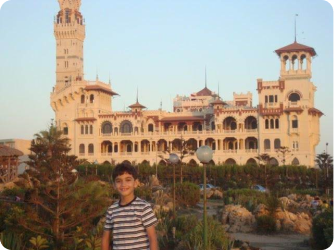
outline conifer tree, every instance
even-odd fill
[[[19,224],[27,230],[47,238],[54,244],[54,249],[60,249],[65,243],[70,244],[75,238],[80,237],[87,233],[93,226],[92,221],[102,215],[110,202],[107,198],[108,190],[102,187],[99,182],[92,182],[86,183],[78,178],[76,171],[74,170],[78,164],[77,156],[68,155],[70,149],[69,140],[63,136],[61,131],[54,126],[50,126],[49,130],[36,134],[30,148],[31,152],[30,159],[27,163],[30,167],[23,176],[25,180],[25,187],[29,182],[30,188],[26,194],[25,200],[27,203],[25,210],[25,216],[18,219]]]

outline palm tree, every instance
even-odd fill
[[[259,165],[261,168],[261,164],[264,168],[265,182],[265,186],[267,189],[267,175],[266,171],[267,165],[268,165],[270,160],[270,156],[268,154],[264,153],[265,154],[259,154],[259,155],[255,157],[259,162]]]
[[[325,181],[326,189],[326,193],[329,194],[328,184],[329,178],[329,169],[333,169],[333,157],[325,152],[321,154],[319,154],[317,155],[315,161],[317,165],[318,165],[320,169],[324,171],[326,180]]]

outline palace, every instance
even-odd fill
[[[160,163],[161,157],[168,158],[166,150],[179,153],[185,141],[190,149],[196,150],[199,146],[208,145],[214,150],[213,164],[243,164],[256,162],[256,156],[266,153],[271,157],[270,164],[277,165],[288,164],[314,166],[315,148],[320,139],[319,120],[323,113],[314,107],[314,94],[317,88],[310,80],[312,76],[312,59],[316,54],[314,49],[296,42],[276,50],[280,63],[279,80],[267,81],[257,78],[257,90],[259,102],[258,106],[253,106],[251,93],[241,94],[233,93],[233,101],[222,101],[218,94],[205,87],[201,90],[188,96],[177,96],[174,100],[172,113],[162,110],[148,110],[137,100],[134,104],[129,106],[130,111],[112,111],[112,97],[117,94],[112,88],[110,83],[101,82],[98,78],[94,81],[85,80],[83,68],[84,57],[83,50],[85,35],[85,24],[80,10],[81,0],[59,0],[60,9],[54,21],[54,34],[56,41],[56,82],[50,97],[50,103],[55,113],[55,122],[71,140],[72,153],[90,162],[109,163],[113,164],[126,161],[136,164],[144,162],[151,164]],[[188,156],[183,161],[189,164],[199,164],[197,156]],[[290,148],[284,157],[277,150],[282,146]]]

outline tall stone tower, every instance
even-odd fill
[[[56,82],[50,95],[50,104],[55,113],[55,120],[56,124],[71,141],[72,150],[71,153],[78,154],[79,148],[79,142],[88,138],[98,138],[99,128],[97,122],[99,114],[111,113],[112,109],[112,96],[118,95],[111,90],[111,83],[104,83],[97,78],[93,81],[84,80],[84,62],[83,47],[85,36],[85,27],[83,17],[80,12],[81,0],[58,0],[60,9],[54,21],[54,34],[56,41]],[[95,149],[99,147],[94,140]]]
[[[278,157],[280,164],[289,163],[296,165],[305,165],[310,166],[314,165],[315,153],[315,148],[320,139],[320,133],[319,120],[323,113],[314,107],[314,95],[316,87],[311,80],[312,74],[312,59],[316,54],[314,48],[296,42],[275,51],[279,58],[281,66],[279,81],[262,81],[262,79],[258,79],[259,106],[261,135],[259,135],[260,147],[263,152],[277,152],[281,146],[287,147],[291,150],[285,157],[278,153],[273,155]]]
[[[75,81],[79,81],[83,79],[84,72],[83,69],[83,47],[85,36],[85,27],[83,18],[79,10],[81,4],[81,0],[58,0],[60,6],[60,10],[57,15],[54,25],[54,35],[56,39],[56,84],[55,89],[58,91],[71,85]]]

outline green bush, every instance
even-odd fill
[[[273,217],[275,216],[276,211],[280,205],[280,202],[278,198],[274,195],[270,195],[267,199],[265,204],[266,204],[269,214],[270,215]]]
[[[261,215],[263,216],[259,216],[256,218],[257,228],[257,232],[260,233],[272,233],[276,231],[276,222],[274,217],[266,215]]]
[[[229,249],[229,240],[222,226],[219,222],[215,220],[211,217],[208,217],[207,223],[208,227],[207,242],[207,250],[225,249]],[[193,228],[186,227],[187,231],[184,231],[181,240],[176,249],[180,250],[184,250],[203,249],[203,224],[200,220]],[[188,220],[191,222],[194,222],[195,217],[190,216]],[[194,223],[188,223],[192,225]]]
[[[330,209],[328,209],[324,212],[313,218],[312,234],[313,238],[314,248],[317,249],[326,249],[332,244],[333,240],[333,211],[331,207]]]
[[[239,204],[245,207],[250,211],[254,209],[257,204],[265,203],[268,195],[266,193],[262,193],[258,191],[250,189],[231,189],[229,190],[224,192],[224,200],[225,204],[230,204],[234,203],[235,204]]]
[[[195,206],[200,200],[200,191],[199,186],[193,183],[188,182],[184,182],[182,183],[177,183],[176,186],[176,197],[175,197],[178,203],[182,206]]]
[[[152,198],[152,191],[150,187],[144,185],[144,186],[139,187],[135,189],[135,195],[138,197],[147,201],[150,201]]]

